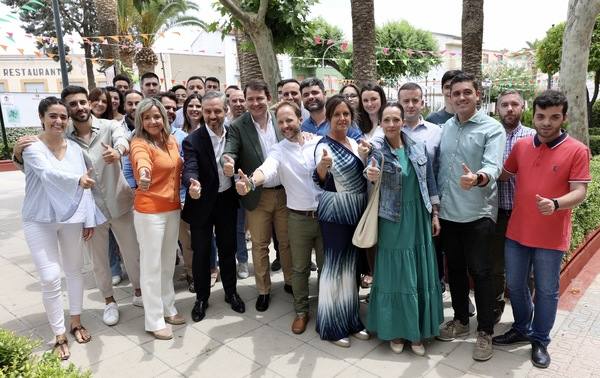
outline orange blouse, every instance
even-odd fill
[[[141,138],[134,137],[130,144],[130,157],[136,182],[139,182],[139,173],[141,168],[149,169],[151,182],[148,191],[143,191],[138,187],[136,190],[134,205],[135,210],[142,213],[160,213],[180,209],[180,199],[179,195],[182,167],[183,165],[175,138],[169,135],[169,140],[166,145],[167,149],[166,151],[150,144],[145,140]]]

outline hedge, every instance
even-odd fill
[[[592,154],[592,155],[597,156],[595,155],[600,155],[600,135],[590,135],[590,150]]]
[[[26,337],[16,335],[11,331],[0,328],[0,377],[47,378],[45,377],[60,378],[76,378],[91,377],[91,372],[87,371],[83,372],[71,363],[64,365],[56,354],[52,352],[47,352],[39,356],[33,354],[33,350],[39,346],[41,342],[31,340]]]
[[[10,159],[12,151],[14,144],[18,139],[20,137],[26,135],[37,135],[41,130],[41,128],[36,127],[34,128],[6,128],[7,137],[8,143],[8,154],[5,150],[5,146],[4,146],[2,138],[0,136],[0,159]]]

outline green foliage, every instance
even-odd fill
[[[91,377],[91,372],[81,372],[73,363],[64,366],[56,354],[50,352],[44,353],[41,357],[33,355],[33,350],[40,345],[39,341],[33,341],[25,337],[17,336],[11,331],[0,329],[0,376],[5,377],[43,378],[47,377],[60,378],[68,378]]]
[[[431,68],[440,64],[441,59],[432,52],[437,51],[438,47],[431,33],[414,27],[404,20],[399,22],[391,22],[377,28],[376,33],[376,43],[380,47],[376,53],[377,59],[377,73],[380,78],[385,80],[392,81],[397,80],[404,76],[418,76],[429,71]]]
[[[569,253],[566,254],[563,260],[566,263],[571,257],[571,252],[583,242],[586,235],[600,226],[600,156],[594,156],[590,163],[590,169],[593,180],[588,186],[587,197],[585,201],[573,210],[572,227],[572,239]],[[600,143],[600,138],[596,140]]]
[[[592,108],[591,117],[591,121],[589,125],[589,128],[600,128],[600,101],[596,101],[593,105]],[[591,131],[590,134],[591,136]]]
[[[592,154],[592,155],[597,156],[595,155],[600,155],[600,135],[591,135],[590,133],[590,150]],[[599,129],[594,129],[597,130]]]
[[[267,27],[271,30],[273,37],[273,46],[276,53],[290,53],[296,49],[297,45],[303,43],[305,37],[309,36],[309,24],[307,20],[307,15],[309,15],[311,6],[318,2],[317,0],[269,0],[265,21]],[[230,33],[236,28],[244,30],[241,23],[231,15],[229,11],[219,2],[215,1],[213,5],[216,10],[220,12],[222,20],[209,25],[209,30],[214,31],[220,30],[224,35]],[[239,0],[241,10],[254,13],[258,11],[260,0]]]
[[[523,113],[521,117],[521,123],[526,126],[531,127],[533,127],[533,110],[531,107],[523,111]]]
[[[592,136],[600,136],[600,127],[596,127],[594,128],[589,128],[588,131],[589,135]]]
[[[0,137],[0,159],[10,159],[11,157],[13,147],[15,143],[19,137],[27,135],[37,135],[41,130],[41,128],[30,127],[32,128],[6,128],[7,137],[8,143],[8,153],[6,153],[5,147]]]
[[[492,83],[490,97],[492,101],[496,101],[500,93],[506,90],[512,89],[517,90],[520,92],[526,101],[533,99],[536,89],[536,78],[534,72],[525,67],[516,65],[498,64],[487,68],[483,73],[483,79],[489,79]]]

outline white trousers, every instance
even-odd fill
[[[177,242],[180,217],[180,210],[151,214],[134,211],[134,222],[138,241],[140,248],[140,279],[145,315],[145,331],[154,331],[166,328],[164,317],[174,316],[178,313],[174,305],[175,297],[173,282],[173,276],[175,267]]]
[[[86,244],[89,249],[93,265],[93,269],[97,287],[105,298],[113,296],[112,273],[110,267],[110,263],[108,251],[109,245],[109,237],[108,233],[111,228],[121,252],[121,255],[130,281],[134,289],[140,288],[140,251],[133,222],[133,212],[129,211],[118,218],[114,218],[96,227],[94,235]]]
[[[82,223],[66,224],[53,224],[34,222],[24,222],[23,226],[24,234],[40,279],[43,302],[50,325],[55,335],[65,334],[65,326],[63,305],[61,295],[61,264],[65,275],[69,304],[69,311],[71,316],[81,314],[83,298],[83,278],[82,274],[83,260]]]

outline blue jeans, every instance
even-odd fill
[[[111,229],[109,232],[109,249],[108,249],[111,272],[112,276],[122,276],[122,270],[120,262],[121,262],[119,251],[119,247],[113,234]]]
[[[559,296],[559,275],[563,255],[562,251],[522,246],[519,242],[506,238],[505,255],[506,280],[514,317],[513,329],[546,346],[550,343],[549,335],[555,320]],[[535,301],[533,301],[528,285],[531,269],[533,269],[535,288]]]
[[[236,226],[237,244],[236,258],[239,263],[248,263],[248,254],[245,235],[246,235],[245,228],[245,209],[240,206],[237,211],[237,228]]]

